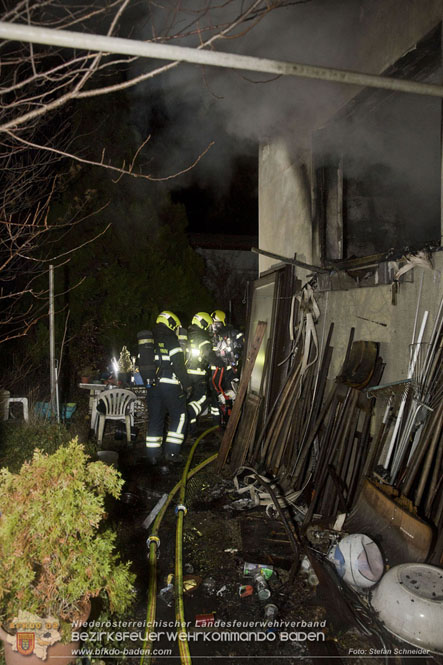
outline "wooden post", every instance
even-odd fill
[[[220,471],[226,461],[232,442],[240,417],[243,403],[254,366],[265,332],[267,323],[259,320],[253,341],[247,356],[246,362],[243,369],[236,398],[233,407],[220,447],[217,460],[217,471]]]

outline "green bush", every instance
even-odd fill
[[[123,482],[118,471],[100,462],[90,462],[82,446],[75,439],[49,456],[36,450],[31,461],[25,462],[18,473],[14,474],[4,468],[0,470],[0,504],[2,512],[0,523],[0,621],[9,622],[22,610],[44,617],[51,615],[60,619],[62,636],[69,640],[70,622],[76,620],[89,599],[104,593],[108,597],[110,612],[123,613],[132,600],[134,575],[129,571],[129,563],[120,562],[115,551],[115,532],[101,529],[101,522],[105,516],[104,499],[108,494],[118,499]]]
[[[56,452],[60,446],[65,445],[72,439],[72,435],[65,425],[42,419],[35,418],[28,423],[24,422],[0,422],[0,467],[6,467],[12,472],[17,472],[24,462],[31,459],[36,448],[48,454]],[[92,456],[95,452],[95,448],[92,443],[85,445],[86,452]]]

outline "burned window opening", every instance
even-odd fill
[[[440,247],[441,237],[441,100],[379,90],[364,90],[322,129],[317,131],[313,140],[314,176],[314,216],[321,258],[323,265],[375,254]],[[441,25],[439,25],[411,51],[386,71],[385,75],[441,83],[443,72],[441,62]]]

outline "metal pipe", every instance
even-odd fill
[[[56,415],[56,419],[59,424],[60,422],[60,412],[59,389],[59,368],[57,359],[55,359],[54,371],[55,381],[55,395]]]
[[[331,82],[384,89],[409,93],[439,97],[443,97],[443,87],[430,84],[327,67],[322,67],[223,52],[217,52],[201,49],[127,39],[26,25],[0,21],[0,38],[8,40],[36,43],[67,48],[83,49],[94,52],[103,52],[212,66],[280,75],[322,80]]]
[[[415,338],[417,326],[419,310],[421,299],[423,286],[424,276],[424,270],[422,270],[421,273],[419,291],[418,295],[415,315],[413,331],[411,344],[413,345],[415,342]]]
[[[406,404],[406,395],[402,399],[397,416],[392,436],[386,456],[384,464],[384,468],[388,470],[392,455],[393,454],[398,432],[402,421],[403,414]],[[407,377],[408,379],[412,378],[418,354],[419,346],[421,344],[429,312],[425,310],[423,317],[422,322],[413,356],[410,362]]]
[[[423,430],[421,438],[420,445],[416,447],[414,454],[409,463],[404,475],[402,482],[399,486],[400,491],[403,495],[408,497],[420,468],[422,468],[424,457],[427,451],[429,438],[432,437],[435,425],[435,420],[439,418],[439,411],[434,411],[431,418],[427,422]]]
[[[443,421],[443,402],[439,409],[439,414],[436,419],[435,430],[428,448],[427,454],[424,463],[419,483],[415,497],[415,506],[419,506],[422,499],[423,494],[430,470],[431,470],[433,458],[434,458],[438,443],[441,436],[441,429]]]
[[[425,507],[425,513],[426,517],[431,518],[431,513],[432,505],[436,495],[436,491],[438,487],[439,477],[440,472],[442,466],[443,452],[443,440],[437,447],[437,453],[435,461],[433,465],[433,471],[430,484],[426,502]],[[443,437],[442,433],[441,438]]]
[[[54,307],[54,267],[51,263],[49,267],[49,346],[50,360],[49,358],[50,366],[50,409],[51,417],[54,417],[57,408],[56,403],[56,380],[55,357],[55,338]]]

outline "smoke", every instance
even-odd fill
[[[154,127],[150,148],[155,160],[154,164],[163,174],[176,172],[190,163],[214,140],[214,145],[192,176],[205,183],[214,181],[222,185],[230,179],[225,177],[236,154],[256,154],[257,143],[282,135],[293,141],[295,134],[303,138],[306,126],[335,93],[333,84],[283,77],[277,78],[264,74],[182,64],[173,70],[136,88],[133,106],[139,128]],[[328,0],[310,0],[271,10],[255,25],[248,21],[233,31],[237,38],[219,40],[214,44],[217,50],[277,59],[335,66],[341,66],[344,61],[342,46],[344,35],[351,33],[355,22],[359,20],[359,9],[352,0],[335,3]],[[143,39],[152,38],[152,33],[163,35],[183,30],[186,35],[172,43],[187,46],[197,46],[198,40],[194,32],[198,27],[203,39],[217,32],[217,26],[224,27],[240,14],[242,3],[233,0],[204,13],[198,3],[188,3],[186,11],[174,15],[172,4],[169,12],[157,7],[152,12],[150,18],[136,36]]]
[[[311,146],[311,128],[321,126],[358,91],[354,86],[288,77],[273,78],[268,75],[184,64],[136,89],[134,111],[136,124],[145,130],[154,127],[151,143],[152,164],[157,173],[165,175],[186,168],[214,140],[214,145],[197,166],[186,176],[172,182],[174,186],[184,186],[191,180],[207,185],[212,184],[221,196],[227,191],[234,162],[238,155],[255,155],[258,144],[283,136],[294,152]],[[383,39],[394,33],[397,39],[396,54],[404,41],[405,52],[411,45],[401,36],[407,11],[398,0],[315,0],[295,2],[270,11],[252,28],[252,20],[233,31],[239,38],[218,40],[213,46],[218,50],[302,63],[376,73],[390,64],[383,49]],[[439,101],[410,95],[393,94],[377,113],[356,124],[354,120],[344,120],[334,128],[329,125],[328,138],[335,159],[344,146],[353,146],[347,161],[348,175],[363,178],[368,171],[375,168],[384,173],[384,186],[389,189],[413,188],[420,192],[420,200],[425,208],[435,190],[435,155],[439,154],[433,147],[439,131]],[[242,3],[232,0],[203,11],[198,2],[186,3],[186,9],[177,12],[175,0],[171,0],[171,7],[151,7],[151,15],[137,37],[147,39],[152,38],[153,26],[157,35],[173,34],[182,29],[184,36],[172,43],[195,47],[199,42],[217,31],[217,26],[225,26],[241,11]]]

